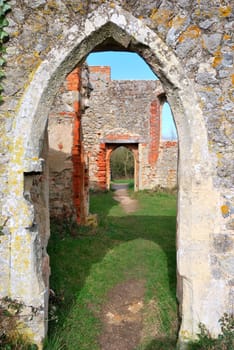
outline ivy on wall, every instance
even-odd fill
[[[4,44],[8,38],[8,34],[5,30],[5,29],[9,24],[8,20],[6,18],[6,14],[11,8],[9,4],[8,5],[8,0],[0,0],[0,103],[2,102],[3,98],[2,99],[2,94],[3,88],[1,82],[2,80],[5,76],[4,72],[3,67],[6,62],[4,55],[6,52],[6,48],[4,45]]]

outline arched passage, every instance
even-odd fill
[[[134,182],[134,190],[137,191],[139,187],[139,159],[138,144],[131,144],[108,144],[107,159],[107,186],[108,190],[110,188],[111,174],[111,158],[113,154],[113,152],[117,150],[120,147],[124,147],[128,150],[132,152],[132,154],[134,165],[134,170],[133,174]]]
[[[9,184],[11,188],[9,199],[11,215],[17,217],[18,227],[10,219],[8,223],[12,232],[11,255],[12,267],[10,281],[11,296],[20,297],[35,306],[40,307],[42,311],[27,323],[38,342],[45,335],[47,292],[42,276],[43,265],[42,258],[42,249],[38,233],[38,229],[34,224],[33,206],[24,195],[24,174],[41,172],[43,165],[41,154],[49,109],[58,88],[67,75],[76,66],[84,60],[87,54],[99,46],[103,48],[111,46],[137,52],[143,57],[162,82],[175,119],[179,137],[178,206],[177,225],[177,260],[179,288],[178,293],[182,320],[180,332],[180,339],[196,336],[198,322],[207,320],[207,315],[211,306],[208,302],[204,304],[201,300],[208,300],[211,286],[211,281],[209,265],[207,261],[207,254],[209,243],[209,235],[213,228],[212,219],[214,207],[208,152],[207,137],[204,123],[195,92],[180,63],[176,57],[163,41],[149,28],[141,21],[117,6],[111,8],[107,5],[103,5],[86,19],[79,28],[74,25],[57,43],[30,78],[31,82],[22,99],[16,119],[14,130],[14,149],[9,177]],[[27,244],[27,251],[15,243],[20,236]],[[30,277],[22,279],[22,272],[18,267],[24,261],[25,268],[24,274]],[[217,330],[217,317],[213,321],[212,328]],[[196,259],[199,253],[199,263]]]

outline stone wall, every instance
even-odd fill
[[[82,124],[84,151],[87,156],[89,164],[89,175],[91,188],[109,188],[109,159],[106,154],[111,144],[115,145],[114,150],[118,144],[129,147],[133,144],[137,146],[137,152],[138,166],[135,172],[135,182],[137,182],[137,189],[146,189],[153,188],[159,185],[163,187],[173,187],[176,183],[177,155],[177,143],[171,143],[164,153],[165,145],[161,140],[161,118],[162,106],[165,95],[160,81],[140,81],[111,80],[111,74],[110,67],[98,67],[92,66],[88,68],[90,73],[89,77],[92,90],[88,103],[88,107],[82,116]],[[160,157],[160,166],[157,165],[158,157]],[[170,170],[170,176],[167,174]]]
[[[177,166],[178,150],[178,146],[177,141],[167,141],[165,140],[160,142],[157,161],[155,165],[155,171],[152,171],[150,164],[144,163],[144,169],[141,171],[145,173],[144,179],[142,176],[142,180],[141,187],[144,188],[151,188],[158,187],[171,189],[177,187]],[[146,179],[146,182],[143,181]]]
[[[56,93],[68,74],[78,65],[82,64],[90,51],[120,48],[139,53],[161,80],[175,119],[179,138],[177,240],[178,295],[181,314],[181,322],[178,343],[183,344],[189,339],[196,337],[199,322],[203,322],[214,336],[220,332],[218,320],[224,312],[232,312],[234,290],[233,281],[234,262],[233,257],[234,248],[233,229],[234,212],[233,205],[233,82],[233,5],[231,1],[205,1],[189,0],[137,1],[57,0],[11,0],[12,11],[8,14],[10,39],[7,46],[4,88],[5,103],[0,106],[1,155],[0,188],[1,217],[0,270],[1,276],[0,295],[18,299],[37,308],[41,312],[25,320],[25,330],[39,344],[46,333],[46,288],[42,266],[44,246],[40,242],[40,230],[36,224],[35,204],[24,196],[25,175],[43,173],[42,149],[48,116]]]

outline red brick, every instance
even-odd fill
[[[157,161],[159,152],[160,136],[160,127],[161,129],[160,120],[160,111],[161,109],[160,102],[157,98],[157,100],[152,101],[150,108],[150,135],[149,154],[149,158],[148,156],[149,163],[152,167]]]

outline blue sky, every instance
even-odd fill
[[[158,79],[156,76],[145,62],[139,55],[135,53],[125,52],[100,52],[96,53],[92,53],[88,56],[87,61],[88,65],[111,66],[111,78],[114,80],[154,80]],[[173,119],[169,105],[165,103],[163,108],[162,119],[162,135],[163,139],[171,139],[173,135],[176,135],[176,131]]]

